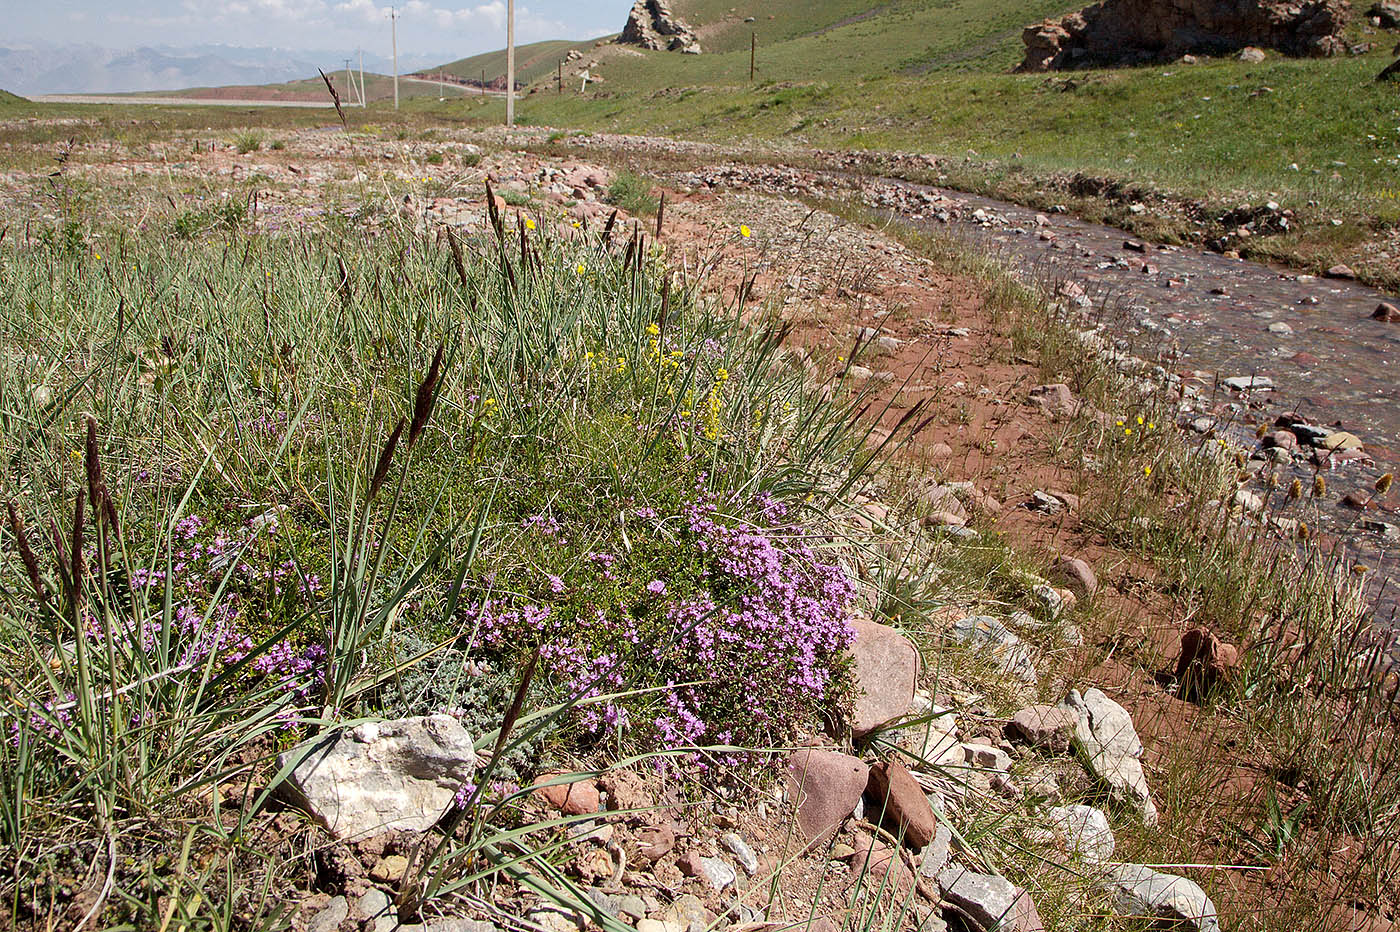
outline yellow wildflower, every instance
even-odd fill
[[[1151,465],[1145,465],[1143,470],[1145,476],[1150,477],[1151,473],[1152,473],[1152,469]]]
[[[646,328],[647,334],[651,336],[658,336],[660,333],[660,327],[655,323],[649,323]]]
[[[715,378],[717,382],[723,382],[729,380],[729,374],[725,368],[721,367],[716,372]]]
[[[531,218],[526,217],[525,221],[525,225],[527,230],[532,231],[536,229],[535,221]]]
[[[740,225],[740,233],[743,238],[750,238],[752,234],[751,229],[746,225]]]
[[[581,262],[576,269],[577,274],[581,276],[585,274],[586,270],[586,266]]]

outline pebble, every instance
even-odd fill
[[[759,870],[759,864],[757,856],[743,838],[736,833],[731,832],[722,835],[720,840],[724,847],[732,853],[746,873],[752,876]]]

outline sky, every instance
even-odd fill
[[[21,42],[51,44],[90,44],[106,47],[221,45],[312,50],[362,47],[387,56],[390,52],[390,4],[384,0],[0,0],[0,17],[7,35],[0,45],[13,45]],[[399,54],[461,57],[505,46],[506,0],[403,0],[397,3]],[[518,44],[551,38],[586,39],[620,31],[631,5],[630,0],[518,0],[515,7]]]

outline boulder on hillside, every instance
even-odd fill
[[[667,0],[636,0],[630,12],[626,25],[616,41],[621,44],[628,44],[659,51],[663,50],[680,51],[695,54],[701,51],[696,34],[686,23],[674,15]]]
[[[1389,29],[1400,28],[1400,0],[1382,0],[1373,5],[1368,11],[1368,16],[1376,21],[1380,27]]]
[[[1291,56],[1325,57],[1340,54],[1347,48],[1340,34],[1352,14],[1348,0],[1197,0],[1188,4],[1175,0],[1104,0],[1075,13],[1029,26],[1022,33],[1027,52],[1017,71],[1032,72],[1171,61],[1188,54],[1238,54],[1246,48],[1270,48]]]

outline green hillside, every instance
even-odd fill
[[[12,106],[29,103],[26,99],[2,89],[0,89],[0,106]]]
[[[517,84],[527,85],[540,78],[554,73],[558,62],[574,49],[586,54],[595,44],[596,40],[579,41],[559,40],[548,40],[516,47]],[[484,75],[488,84],[504,83],[506,67],[506,52],[502,49],[457,60],[421,73],[435,74],[440,71],[470,82],[479,83]]]

